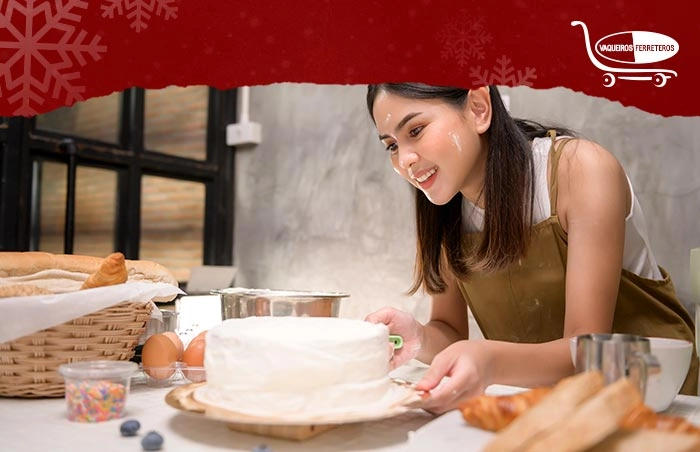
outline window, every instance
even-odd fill
[[[188,279],[190,267],[201,265],[231,265],[233,252],[233,197],[234,151],[224,143],[226,125],[235,121],[236,92],[197,86],[146,90],[136,88],[83,102],[32,118],[3,118],[0,126],[0,250],[42,250],[58,253],[106,255],[117,249],[129,258],[153,260],[166,266],[183,282]]]

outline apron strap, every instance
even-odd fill
[[[558,179],[557,174],[558,166],[563,146],[570,139],[561,139],[557,144],[556,135],[556,130],[550,129],[547,133],[551,139],[551,143],[549,161],[549,172],[550,178],[549,183],[550,205],[550,215],[557,215],[556,209],[558,192]]]

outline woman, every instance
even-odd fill
[[[495,383],[530,387],[551,384],[574,372],[567,338],[582,334],[616,332],[694,340],[693,321],[676,296],[668,275],[656,264],[646,236],[643,215],[622,167],[610,152],[593,142],[573,137],[574,133],[512,118],[506,110],[495,86],[470,90],[406,83],[370,85],[367,94],[367,106],[396,172],[416,188],[417,258],[412,294],[422,288],[432,295],[431,320],[423,326],[406,313],[388,307],[368,315],[367,320],[388,325],[392,333],[403,335],[405,345],[393,358],[394,368],[413,358],[432,364],[416,388],[431,392],[428,410],[446,412]],[[487,340],[468,342],[468,306]],[[698,363],[695,355],[682,392],[696,394]]]

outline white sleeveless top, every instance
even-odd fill
[[[631,208],[626,218],[625,239],[623,257],[623,268],[642,277],[655,280],[663,279],[651,249],[647,233],[645,218],[630,181],[627,176],[632,202]],[[533,220],[535,225],[551,216],[549,190],[547,178],[548,158],[552,140],[548,138],[537,138],[533,140],[533,158],[535,178],[535,186],[533,210]],[[484,216],[484,211],[464,197],[462,207],[464,228],[465,232],[478,232],[483,228]]]

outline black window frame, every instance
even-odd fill
[[[120,118],[118,143],[110,143],[36,128],[36,117],[4,117],[0,124],[0,251],[32,251],[37,249],[39,233],[39,191],[41,162],[46,160],[66,163],[68,170],[68,194],[66,204],[66,231],[64,247],[67,254],[72,254],[73,229],[71,183],[70,173],[77,166],[89,166],[115,170],[117,174],[117,211],[115,217],[114,250],[123,252],[128,259],[139,259],[141,224],[141,191],[142,177],[146,175],[203,183],[205,187],[205,201],[203,233],[203,265],[233,265],[234,188],[235,176],[235,147],[226,145],[226,126],[234,122],[236,117],[237,89],[223,90],[209,88],[206,139],[206,160],[199,160],[170,155],[144,148],[145,92],[144,88],[131,88],[120,93]]]

